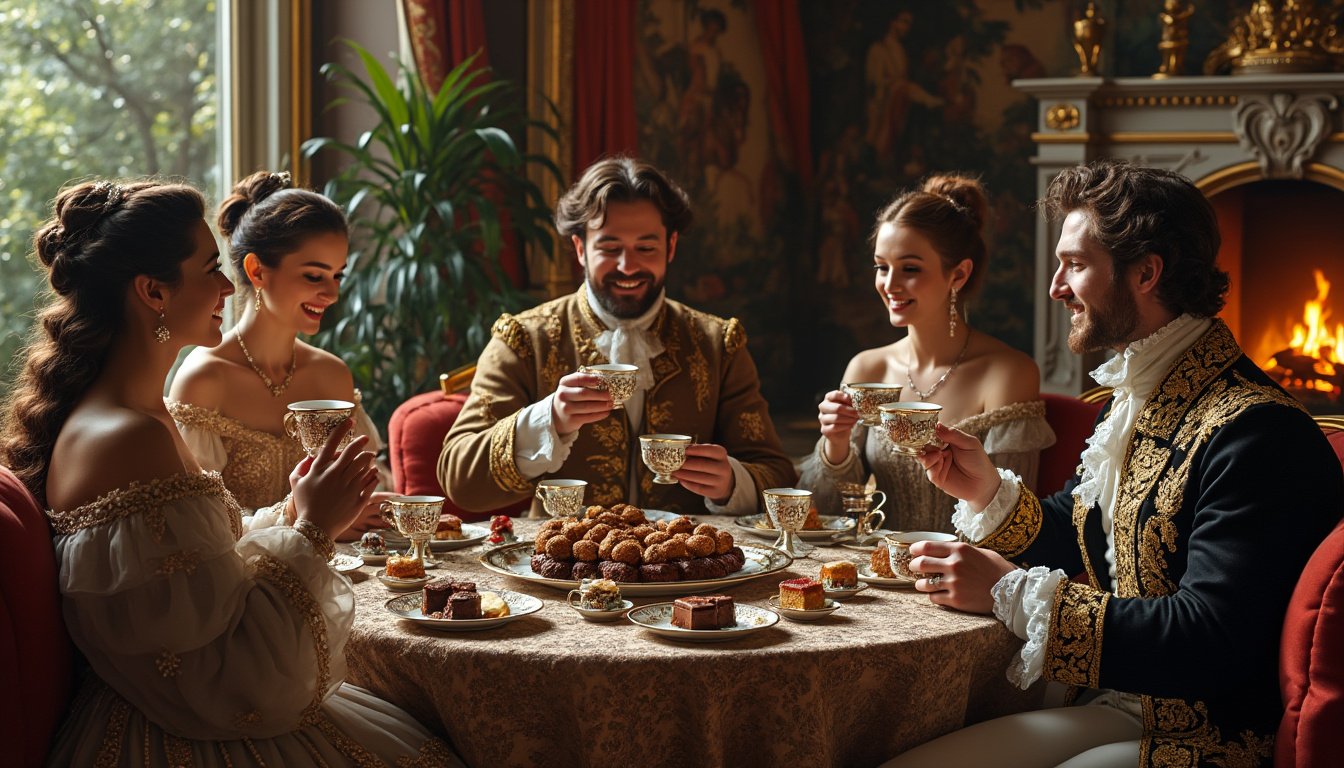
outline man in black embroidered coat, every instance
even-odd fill
[[[903,765],[993,755],[994,765],[1053,765],[1083,754],[1091,765],[1253,766],[1270,764],[1281,708],[1276,677],[1280,626],[1297,577],[1314,549],[1341,517],[1344,476],[1323,434],[1298,403],[1245,356],[1217,314],[1229,284],[1214,264],[1220,240],[1212,207],[1188,181],[1174,173],[1104,161],[1060,173],[1043,203],[1063,221],[1051,294],[1074,313],[1069,342],[1075,352],[1112,347],[1120,354],[1092,373],[1099,382],[1116,388],[1074,478],[1062,492],[1040,501],[1010,473],[996,471],[974,438],[940,427],[947,448],[926,450],[920,458],[934,484],[963,500],[953,520],[974,544],[924,542],[913,547],[912,569],[935,575],[916,584],[934,603],[996,615],[1028,642],[1008,675],[1024,687],[1040,677],[1068,684],[1090,704],[1002,718],[938,739],[892,761]],[[1006,738],[1016,742],[1012,758],[998,751]]]

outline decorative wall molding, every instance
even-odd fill
[[[1280,92],[1271,94],[1249,94],[1241,100],[1234,112],[1234,129],[1242,149],[1253,154],[1257,159],[1266,178],[1303,178],[1303,163],[1311,158],[1330,132],[1330,113],[1336,109],[1339,100],[1327,93],[1298,94]]]

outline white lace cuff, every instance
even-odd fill
[[[705,496],[705,505],[708,511],[712,514],[738,516],[755,512],[757,508],[755,481],[740,461],[729,455],[728,461],[733,471],[735,482],[734,491],[725,505],[718,505]]]
[[[514,456],[518,470],[524,478],[530,479],[559,470],[567,458],[571,448],[578,436],[577,431],[567,436],[558,436],[551,419],[553,394],[523,408],[515,421]]]
[[[256,509],[249,514],[245,509],[242,518],[243,533],[255,531],[280,525],[286,525],[284,514],[285,507],[290,497],[287,494],[285,498],[273,505]]]
[[[1010,470],[999,468],[998,472],[1001,479],[999,487],[990,503],[982,511],[974,512],[967,500],[957,500],[951,520],[955,527],[971,542],[981,542],[995,531],[1008,517],[1016,507],[1020,495],[1021,481],[1017,474]]]
[[[1041,677],[1045,658],[1045,647],[1048,638],[1055,591],[1058,585],[1066,576],[1062,570],[1051,570],[1043,566],[1037,566],[1027,570],[1017,569],[1003,576],[992,588],[994,615],[1025,642],[1018,656],[1010,665],[1007,671],[1008,680],[1024,690]]]

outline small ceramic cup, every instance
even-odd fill
[[[671,474],[681,468],[685,461],[686,449],[694,440],[693,436],[677,434],[646,434],[639,437],[642,461],[655,475],[653,483],[671,485],[679,483]]]
[[[938,445],[935,428],[939,418],[942,406],[934,403],[922,402],[893,402],[880,405],[881,427],[898,453],[916,456],[925,446]]]
[[[547,514],[553,517],[577,516],[582,508],[587,481],[568,479],[548,479],[538,483],[535,494],[540,499]]]
[[[567,596],[567,602],[570,606],[585,610],[619,610],[625,602],[620,598],[611,606],[603,606],[587,599],[587,594],[595,579],[581,579],[579,589],[570,590]]]
[[[956,536],[948,533],[927,531],[911,531],[888,534],[885,538],[891,570],[899,577],[912,580],[925,578],[927,574],[912,571],[909,566],[911,559],[910,546],[914,543],[920,541],[933,541],[950,542],[958,540]]]
[[[849,395],[854,408],[858,411],[860,423],[870,426],[879,426],[880,420],[879,405],[899,400],[902,390],[901,385],[876,382],[864,382],[862,383],[847,383],[842,386],[842,391]]]
[[[603,383],[597,388],[608,391],[612,399],[614,409],[622,409],[625,403],[636,391],[638,366],[627,364],[601,364],[579,366],[579,372],[598,376]]]
[[[310,456],[315,456],[334,429],[351,416],[356,405],[352,402],[337,400],[308,400],[289,403],[283,420],[284,430],[289,437],[298,441]],[[343,449],[357,436],[352,429],[342,440],[337,449]]]

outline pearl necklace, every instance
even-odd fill
[[[290,384],[296,369],[296,344],[291,351],[291,359],[287,373],[283,382],[277,385],[258,366],[249,352],[243,340],[240,329],[235,329],[235,336],[246,359],[256,374],[260,377],[264,384],[270,391],[273,397],[279,397]]]
[[[966,339],[961,350],[955,360],[948,369],[935,383],[927,392],[920,390],[915,384],[910,374],[913,366],[907,366],[907,382],[910,388],[914,391],[921,401],[926,401],[937,391],[959,364],[963,358],[968,348],[971,334],[968,331]]]

